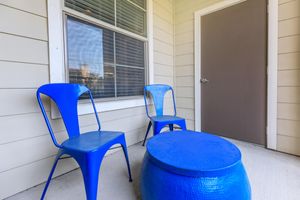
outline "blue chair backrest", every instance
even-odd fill
[[[164,103],[164,98],[166,93],[171,90],[172,94],[174,110],[174,114],[176,117],[176,106],[174,96],[174,92],[171,86],[163,84],[151,84],[153,85],[148,85],[144,87],[144,97],[147,115],[150,117],[148,111],[147,100],[147,93],[150,93],[153,101],[156,113],[156,116],[162,116],[164,112],[163,113]]]
[[[37,91],[37,98],[43,114],[50,133],[55,145],[57,145],[49,120],[46,113],[41,99],[40,94],[43,94],[51,98],[55,103],[59,110],[65,125],[69,138],[75,137],[80,134],[78,114],[77,107],[79,97],[84,93],[88,92],[94,109],[98,125],[100,130],[100,124],[97,113],[91,93],[89,89],[85,86],[77,84],[59,83],[52,84],[47,84],[40,87]]]

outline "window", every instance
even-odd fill
[[[135,107],[144,105],[144,100],[142,96],[144,83],[153,84],[153,0],[49,0],[47,3],[48,15],[50,78],[50,83],[67,82],[76,82],[86,84],[90,87],[96,98],[101,98],[101,101],[96,101],[96,107],[99,112]],[[88,101],[80,101],[78,107],[78,115],[94,113]],[[58,118],[59,116],[55,106],[51,104],[51,114],[52,118]],[[86,43],[92,44],[87,47]]]
[[[65,48],[66,78],[71,83],[78,83],[87,85],[92,91],[95,98],[114,98],[136,96],[143,95],[143,88],[146,82],[147,64],[146,48],[147,44],[146,7],[146,0],[65,0],[65,6],[64,10],[65,16]]]

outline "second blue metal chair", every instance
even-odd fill
[[[97,200],[98,179],[100,166],[105,153],[110,149],[110,147],[116,144],[121,144],[125,155],[129,177],[129,181],[132,181],[130,168],[127,151],[126,143],[124,133],[120,132],[106,131],[102,131],[96,109],[91,92],[87,87],[76,84],[49,84],[41,86],[37,91],[37,98],[47,126],[54,144],[59,149],[44,189],[41,199],[44,199],[45,195],[58,161],[62,155],[68,155],[74,158],[79,165],[83,176],[87,200]],[[56,140],[55,136],[41,99],[41,94],[48,96],[55,102],[59,110],[68,133],[69,138],[60,144]],[[84,93],[88,93],[93,107],[98,126],[98,130],[80,134],[77,107],[79,97]]]
[[[153,85],[148,85],[144,87],[144,98],[146,110],[147,115],[150,120],[150,121],[148,125],[145,137],[143,143],[143,147],[144,145],[151,127],[153,124],[153,135],[159,134],[161,130],[167,125],[168,125],[170,130],[173,131],[174,125],[178,125],[182,130],[186,130],[186,123],[184,118],[179,117],[175,116],[177,115],[176,110],[176,105],[175,101],[174,92],[171,86],[162,84],[151,84]],[[174,115],[164,115],[164,100],[165,94],[169,91],[171,91],[172,95],[174,112]],[[152,98],[154,104],[156,115],[154,116],[150,116],[148,107],[147,96],[149,94],[150,94]]]

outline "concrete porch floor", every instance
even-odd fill
[[[243,161],[247,171],[251,183],[253,200],[299,200],[300,196],[300,158],[293,156],[268,150],[256,145],[238,141],[233,141],[241,150],[243,157]],[[106,157],[102,163],[99,181],[98,199],[106,200],[131,200],[140,199],[139,188],[139,177],[140,169],[145,149],[140,143],[129,147],[129,154],[134,180],[132,184],[128,182],[126,166],[122,150]],[[85,192],[81,173],[78,169],[52,180],[45,199],[54,200],[58,199],[65,200],[80,200],[85,199]],[[42,184],[8,198],[7,200],[28,200],[39,199],[45,184]]]

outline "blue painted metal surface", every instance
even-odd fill
[[[98,179],[100,167],[103,157],[110,147],[116,144],[121,144],[126,160],[129,177],[129,181],[132,181],[129,161],[124,133],[123,132],[103,131],[101,129],[100,123],[92,95],[91,91],[86,87],[81,85],[75,84],[57,83],[59,84],[47,84],[40,87],[37,91],[37,99],[52,139],[55,146],[59,148],[58,152],[44,189],[41,199],[44,199],[45,195],[58,161],[62,155],[69,155],[75,159],[81,168],[85,186],[87,200],[97,200]],[[93,107],[99,130],[80,134],[77,109],[78,98],[84,93],[88,93]],[[48,96],[56,103],[66,127],[69,138],[60,144],[59,145],[56,139],[41,98],[41,94]]]
[[[147,115],[150,120],[145,136],[144,140],[143,145],[144,146],[147,136],[152,125],[153,125],[153,135],[158,135],[164,126],[169,125],[170,130],[173,131],[173,125],[175,124],[179,126],[182,130],[186,130],[186,126],[185,119],[180,117],[176,116],[177,112],[176,111],[176,105],[174,96],[174,92],[171,86],[162,84],[151,84],[153,85],[148,85],[144,87],[144,98],[146,110]],[[174,114],[173,116],[169,115],[164,115],[164,100],[165,94],[169,91],[171,91],[172,95],[173,103]],[[148,106],[147,99],[147,95],[150,94],[152,98],[154,105],[156,115],[154,116],[150,116]]]
[[[144,158],[141,174],[141,192],[143,200],[161,200],[159,199],[169,200],[173,199],[180,200],[249,200],[251,199],[251,189],[246,172],[241,161],[241,154],[238,148],[233,144],[226,140],[219,137],[204,133],[189,131],[176,131],[158,135],[147,142],[147,151]]]

